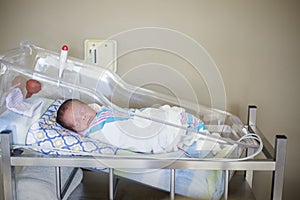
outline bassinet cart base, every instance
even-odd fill
[[[273,176],[271,196],[272,200],[282,199],[284,175],[284,170],[287,138],[283,135],[276,135],[275,148],[271,145],[256,127],[256,106],[250,106],[249,111],[248,124],[247,126],[250,131],[260,135],[263,141],[264,145],[263,153],[266,158],[262,159],[253,159],[242,161],[216,161],[186,160],[177,160],[167,165],[165,160],[122,158],[118,159],[105,157],[100,158],[102,162],[92,157],[62,156],[48,156],[42,155],[36,156],[22,155],[19,150],[12,150],[11,141],[11,131],[1,131],[1,149],[3,182],[4,196],[4,200],[9,200],[16,199],[15,172],[15,166],[43,166],[47,167],[51,166],[56,167],[56,183],[57,199],[62,199],[65,189],[61,189],[60,174],[60,167],[66,167],[97,168],[110,166],[109,173],[109,188],[108,199],[115,199],[115,192],[114,175],[113,170],[118,168],[137,169],[156,169],[162,166],[166,169],[170,169],[171,173],[170,180],[170,199],[175,199],[175,169],[181,169],[216,170],[225,170],[225,187],[223,199],[228,200],[228,192],[230,175],[230,171],[245,171],[245,179],[251,188],[252,186],[252,181],[253,171],[273,171]],[[70,178],[66,185],[68,186],[72,180],[72,178]]]
[[[169,199],[169,193],[163,190],[155,188],[149,186],[132,180],[127,178],[115,176],[115,182],[117,182],[117,188],[114,190],[115,194],[115,199],[130,200],[151,200],[155,199],[160,200],[165,200]],[[87,199],[91,200],[106,199],[108,198],[108,174],[104,172],[97,172],[97,173],[87,170],[83,170],[84,178],[81,184],[74,191],[69,197],[68,200],[80,200]],[[233,200],[239,200],[244,199],[251,200],[255,200],[254,194],[252,190],[249,186],[244,177],[244,173],[240,171],[235,173],[235,174],[230,181],[229,188],[228,199]],[[195,200],[192,198],[176,194],[175,197],[176,200]]]

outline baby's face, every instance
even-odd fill
[[[67,123],[71,125],[76,132],[80,132],[88,128],[91,122],[94,118],[96,114],[96,111],[95,111],[87,105],[79,102],[73,102],[71,106],[69,108],[65,113],[64,117]]]

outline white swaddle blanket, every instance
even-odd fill
[[[171,107],[168,105],[167,105],[156,108],[131,109],[133,114],[129,118],[123,115],[104,108],[98,113],[92,123],[90,128],[82,133],[94,139],[111,144],[119,148],[137,152],[150,153],[158,153],[169,152],[178,150],[177,147],[183,140],[184,136],[186,139],[186,130],[176,127],[168,125],[170,123],[175,125],[182,126],[182,119],[181,115],[184,111],[184,109],[176,107]],[[139,117],[137,116],[142,116],[148,118],[154,118],[167,123],[162,123],[153,121]]]

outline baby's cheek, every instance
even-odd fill
[[[88,125],[85,125],[83,128],[83,130],[87,129],[88,127]]]
[[[88,125],[86,124],[82,124],[80,128],[80,131],[79,132],[86,130],[88,127]]]

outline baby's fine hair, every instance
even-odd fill
[[[72,103],[75,102],[84,103],[77,99],[69,99],[65,101],[64,101],[59,108],[57,112],[56,121],[59,124],[63,127],[72,131],[76,132],[72,126],[72,125],[66,123],[65,118],[65,113],[69,108],[70,110],[70,106],[72,106]]]

